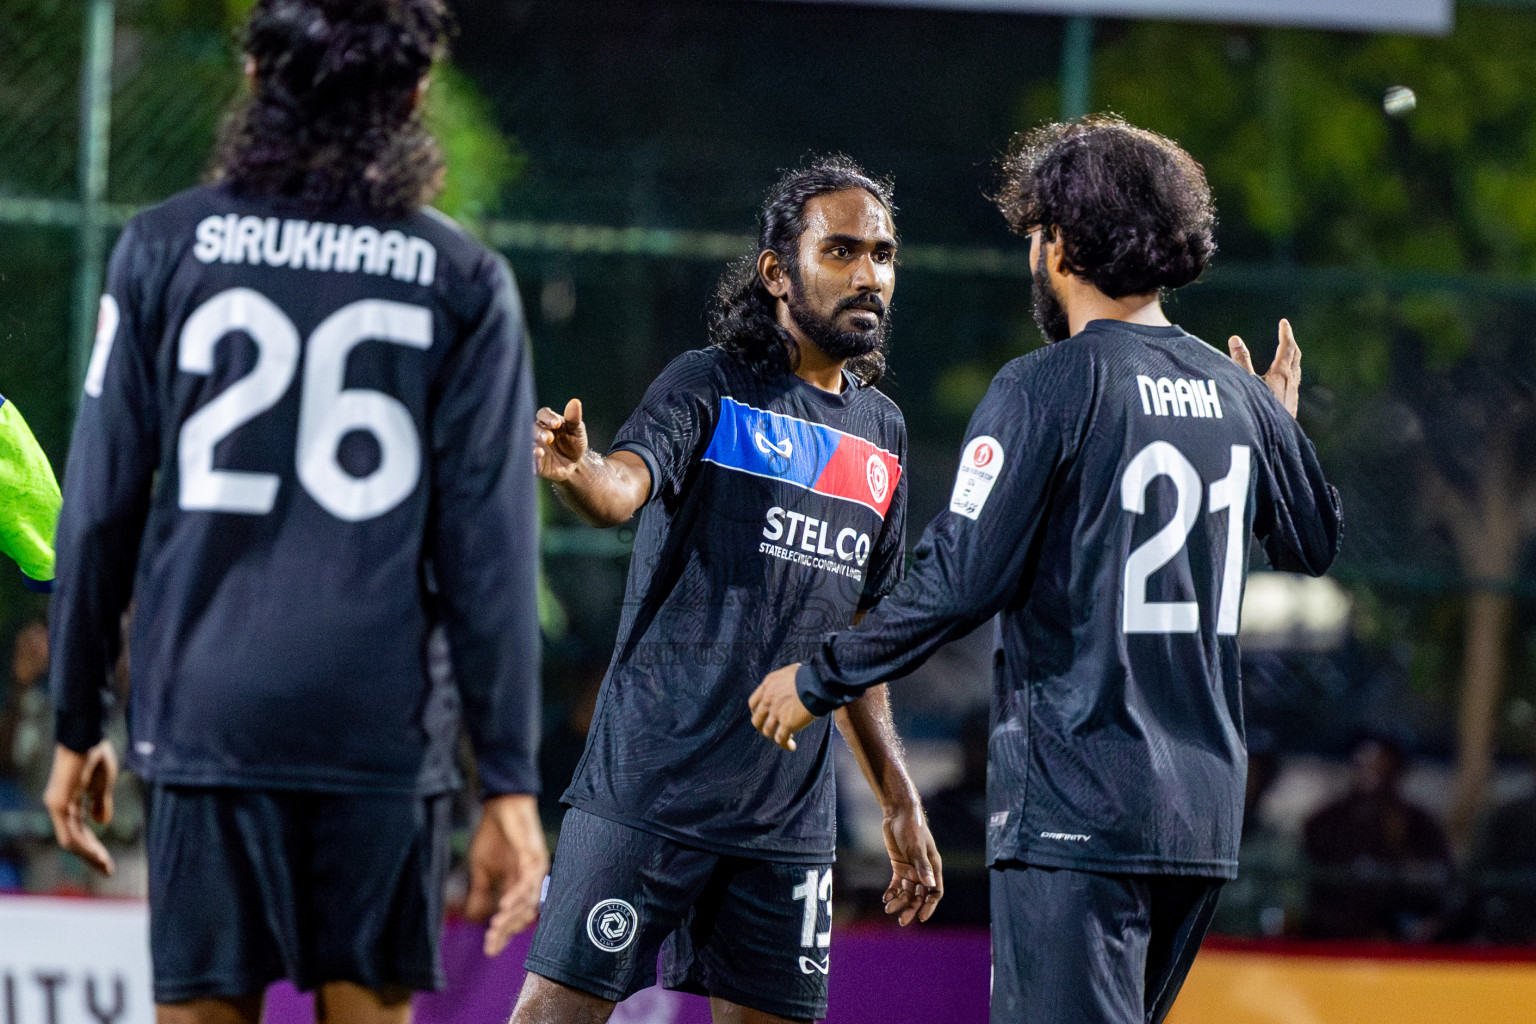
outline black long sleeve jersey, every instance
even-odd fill
[[[1246,767],[1237,636],[1250,533],[1258,536],[1275,568],[1320,575],[1337,554],[1342,515],[1337,493],[1325,480],[1311,442],[1260,381],[1182,329],[1096,320],[1071,339],[1015,360],[1001,370],[971,421],[950,505],[927,526],[907,580],[857,628],[831,636],[796,678],[803,702],[818,715],[849,701],[865,688],[910,672],[938,647],[1001,612],[1001,635],[989,747],[989,859],[1077,869],[1235,877]]]
[[[533,401],[523,316],[509,267],[445,218],[428,211],[392,224],[341,211],[317,220],[275,201],[237,198],[221,187],[200,187],[132,219],[115,248],[67,470],[59,529],[51,680],[60,742],[81,751],[101,738],[102,688],[119,650],[119,618],[133,599],[129,765],[145,777],[163,783],[320,790],[433,793],[457,784],[452,754],[461,711],[473,740],[485,793],[535,792],[538,713],[537,518],[531,462]],[[457,685],[428,672],[427,638],[439,623],[446,632]]]
[[[767,379],[721,349],[683,353],[662,371],[613,444],[644,459],[653,481],[652,494],[640,516],[614,657],[602,686],[586,748],[564,801],[578,808],[717,853],[822,864],[835,852],[835,797],[829,722],[808,729],[794,754],[786,754],[754,732],[744,710],[754,686],[774,666],[810,656],[826,633],[845,626],[896,586],[904,566],[906,431],[900,412],[884,394],[846,378],[840,394],[826,393],[790,373]]]

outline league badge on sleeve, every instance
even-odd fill
[[[1004,465],[1005,453],[997,439],[988,435],[982,435],[971,440],[964,450],[951,498],[950,511],[974,520],[978,518]]]

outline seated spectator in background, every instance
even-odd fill
[[[1212,928],[1215,933],[1242,937],[1279,936],[1295,929],[1305,902],[1300,851],[1296,838],[1265,822],[1261,805],[1281,773],[1281,763],[1272,736],[1262,730],[1252,730],[1248,736],[1249,758],[1238,872],[1238,877],[1224,886]]]
[[[7,872],[7,882],[13,887],[35,889],[38,885],[54,889],[56,858],[49,831],[41,828],[41,799],[50,769],[53,749],[53,714],[46,683],[49,660],[47,628],[41,620],[31,620],[22,626],[13,640],[11,685],[0,715],[0,764],[4,764],[4,774],[13,782],[14,810],[29,812],[9,817],[12,827],[5,839],[6,855],[15,873]]]
[[[1536,943],[1536,791],[1521,798],[1504,804],[1494,810],[1487,821],[1475,860],[1477,868],[1477,909],[1481,919],[1479,933],[1484,940],[1501,945],[1528,945]],[[1531,774],[1536,778],[1536,763]]]
[[[6,769],[4,773],[16,780],[24,797],[32,804],[39,802],[48,777],[53,751],[53,719],[50,701],[45,683],[49,664],[47,625],[40,620],[31,620],[21,627],[14,640],[12,666],[12,687],[0,715],[0,761]]]
[[[0,708],[0,812],[4,812],[5,827],[0,830],[0,890],[23,889],[33,836],[27,811],[41,813],[40,796],[51,758],[52,716],[45,686],[40,685],[47,676],[48,654],[46,626],[39,620],[25,624],[16,636],[13,649],[12,679]]]
[[[930,920],[941,925],[986,925],[989,921],[989,883],[985,857],[987,814],[987,774],[990,712],[984,707],[964,718],[957,737],[962,749],[962,775],[955,784],[925,799],[929,828],[944,861],[946,875],[949,880],[944,898]]]
[[[1428,812],[1404,799],[1398,789],[1406,758],[1403,748],[1391,737],[1364,733],[1352,747],[1353,784],[1349,794],[1313,814],[1305,824],[1305,851],[1313,871],[1306,933],[1317,938],[1428,941],[1437,937],[1451,898],[1452,858],[1445,832]]]
[[[16,808],[32,814],[10,818],[17,828],[8,836],[0,835],[0,842],[18,870],[19,879],[0,872],[0,889],[19,881],[27,891],[79,893],[127,897],[143,897],[147,884],[142,859],[143,803],[139,783],[127,772],[120,774],[113,794],[115,813],[112,823],[97,832],[118,862],[118,871],[111,879],[94,877],[75,856],[58,849],[42,801],[54,754],[55,723],[52,704],[46,683],[50,659],[47,626],[40,618],[25,623],[14,638],[10,695],[0,711],[0,763],[7,763],[17,785],[21,802]],[[103,727],[120,746],[128,742],[124,708],[128,687],[126,641],[111,680],[115,696]]]

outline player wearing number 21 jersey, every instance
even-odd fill
[[[1045,128],[1027,138],[1008,172],[1023,201],[1003,208],[1032,241],[1037,318],[1052,344],[1003,366],[971,419],[948,507],[927,526],[906,581],[858,627],[834,635],[798,669],[775,672],[752,699],[755,723],[782,743],[809,714],[825,714],[873,685],[904,676],[942,645],[1000,613],[1001,637],[989,745],[988,854],[991,867],[995,1023],[1155,1024],[1167,1013],[1206,930],[1222,880],[1236,876],[1246,770],[1237,633],[1251,537],[1257,536],[1275,569],[1320,574],[1331,564],[1340,538],[1340,507],[1290,404],[1298,356],[1287,326],[1276,368],[1265,380],[1166,320],[1159,295],[1196,277],[1212,251],[1210,198],[1200,166],[1169,140],[1107,118]]]

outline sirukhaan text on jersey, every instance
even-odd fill
[[[231,215],[205,217],[195,228],[194,254],[202,263],[242,263],[299,269],[388,275],[397,280],[429,285],[434,282],[437,257],[436,248],[426,240],[394,230],[379,231],[375,227]]]

